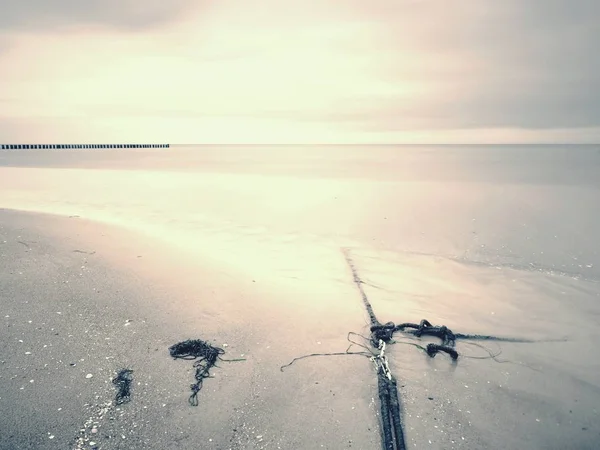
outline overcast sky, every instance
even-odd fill
[[[356,142],[600,142],[600,0],[78,0],[0,0],[0,142],[77,142],[156,141],[176,143],[229,142],[249,143]]]

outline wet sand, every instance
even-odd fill
[[[370,300],[380,321],[416,322],[424,318],[460,333],[494,335],[533,341],[528,343],[480,341],[458,343],[459,361],[454,365],[444,354],[431,359],[412,345],[430,342],[400,335],[389,349],[390,366],[399,383],[408,448],[457,449],[486,448],[595,449],[599,440],[600,366],[594,352],[600,337],[596,322],[600,316],[600,259],[595,239],[598,192],[597,179],[577,168],[597,165],[588,152],[579,158],[547,160],[533,172],[521,159],[540,161],[537,152],[479,155],[475,167],[471,157],[411,154],[397,164],[400,176],[390,169],[376,177],[385,160],[367,162],[368,172],[356,172],[357,161],[337,161],[329,166],[317,158],[292,175],[264,160],[246,165],[256,173],[238,173],[226,165],[190,171],[184,154],[171,154],[185,170],[161,170],[141,154],[115,168],[81,168],[74,159],[55,167],[0,167],[0,207],[51,214],[0,211],[0,300],[2,305],[3,339],[0,406],[14,412],[0,417],[1,448],[73,448],[80,429],[102,448],[361,448],[380,448],[374,368],[366,358],[356,356],[306,358],[282,372],[278,368],[298,355],[346,350],[348,331],[367,334],[367,317],[340,248],[349,247]],[[226,347],[228,357],[246,357],[244,362],[222,363],[200,393],[200,408],[191,408],[186,402],[193,375],[190,362],[172,361],[167,347],[186,338],[201,338]],[[98,411],[115,397],[110,380],[121,366],[135,369],[133,401],[117,410],[112,406],[98,418]],[[85,425],[89,419],[98,421],[98,434]]]

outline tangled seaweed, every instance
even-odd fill
[[[170,355],[175,359],[196,360],[193,365],[196,370],[195,376],[196,382],[190,386],[192,393],[188,400],[191,406],[198,406],[198,393],[202,387],[203,380],[210,377],[210,369],[215,366],[217,361],[224,352],[223,349],[212,346],[204,341],[196,339],[194,340],[188,340],[175,344],[169,348]]]
[[[419,337],[426,335],[438,337],[442,340],[442,344],[429,344],[426,348],[426,352],[430,357],[434,357],[437,353],[441,351],[450,355],[453,360],[458,359],[458,353],[454,348],[456,340],[456,336],[450,329],[445,326],[433,326],[427,319],[422,319],[419,325],[412,323],[404,323],[396,326],[392,321],[382,325],[378,323],[374,324],[370,328],[373,338],[388,343],[392,340],[394,332],[399,331],[407,332]]]
[[[129,369],[122,369],[118,372],[116,377],[112,379],[112,383],[118,388],[115,400],[116,405],[118,405],[129,402],[131,398],[131,384],[133,380],[133,375],[132,377],[133,370]]]

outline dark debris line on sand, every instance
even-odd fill
[[[348,250],[344,250],[344,256],[352,272],[354,281],[358,288],[371,322],[371,345],[380,352],[372,357],[377,369],[378,385],[378,392],[380,401],[383,450],[406,450],[406,445],[400,415],[400,406],[396,381],[390,371],[385,353],[386,344],[391,340],[391,333],[387,333],[387,329],[383,329],[377,318],[362,286],[362,282],[357,272]]]
[[[438,337],[443,343],[440,344],[429,343],[425,349],[420,345],[412,344],[422,349],[431,357],[435,357],[438,352],[445,352],[455,361],[460,357],[455,348],[456,339],[508,341],[513,342],[534,342],[529,340],[482,335],[456,334],[445,326],[434,326],[424,318],[419,324],[407,323],[396,325],[392,322],[381,324],[377,318],[363,288],[364,283],[359,276],[348,249],[343,249],[344,256],[352,272],[354,281],[358,288],[365,306],[370,318],[371,345],[381,352],[372,358],[375,362],[378,372],[379,395],[381,406],[383,445],[384,450],[406,450],[400,415],[400,407],[396,380],[390,372],[386,357],[384,353],[386,344],[393,343],[393,334],[398,331],[412,334],[417,337],[425,335]],[[495,355],[490,354],[490,358],[495,359]]]
[[[530,340],[482,335],[456,334],[445,326],[434,326],[428,321],[424,319],[418,325],[413,323],[403,323],[396,326],[392,321],[382,324],[377,318],[363,288],[364,283],[359,276],[348,249],[343,249],[344,256],[352,272],[353,279],[360,293],[371,323],[370,330],[370,338],[362,337],[371,343],[371,348],[350,339],[351,335],[363,337],[352,332],[348,333],[348,341],[352,344],[344,353],[315,353],[295,358],[289,363],[281,367],[281,371],[301,359],[316,356],[358,355],[369,357],[375,364],[377,372],[378,384],[378,395],[380,400],[382,445],[384,450],[405,450],[406,446],[400,411],[400,404],[396,380],[390,371],[385,353],[386,345],[394,343],[393,336],[395,332],[403,332],[419,337],[426,335],[441,338],[442,344],[429,343],[426,348],[416,344],[411,344],[426,352],[430,357],[434,357],[440,352],[445,352],[455,361],[460,357],[455,348],[456,339],[508,341],[513,342],[535,342]],[[349,352],[352,345],[358,345],[366,350],[358,352]],[[506,362],[494,359],[497,355],[490,354],[489,358],[499,362]]]

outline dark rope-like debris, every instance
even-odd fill
[[[371,322],[371,344],[379,353],[374,354],[371,359],[376,363],[378,378],[378,391],[380,402],[380,414],[382,430],[382,442],[384,450],[402,450],[406,448],[400,413],[400,406],[396,381],[389,369],[385,353],[385,346],[391,339],[393,332],[389,333],[386,326],[390,324],[382,325],[378,320],[363,288],[363,283],[350,256],[348,249],[343,249],[344,256],[352,272],[353,279],[360,293]]]
[[[118,372],[116,377],[112,379],[112,383],[117,387],[117,392],[115,400],[115,404],[118,405],[129,402],[131,398],[131,386],[133,379],[133,375],[132,377],[133,370],[129,369],[122,369]]]
[[[367,283],[363,282],[359,276],[348,249],[341,249],[353,276],[353,280],[357,287],[370,320],[370,338],[351,332],[347,336],[350,345],[345,352],[323,353],[313,353],[295,358],[289,363],[280,367],[281,371],[302,359],[319,356],[341,356],[356,355],[368,357],[375,363],[378,381],[378,394],[380,402],[380,410],[382,445],[384,450],[405,450],[406,446],[401,417],[401,408],[396,380],[389,370],[387,355],[385,354],[386,344],[396,343],[393,339],[395,331],[412,335],[418,338],[425,336],[432,336],[441,339],[441,344],[430,343],[425,347],[414,342],[398,342],[407,345],[412,345],[425,352],[431,357],[435,357],[439,352],[447,353],[454,362],[460,357],[455,347],[457,339],[472,340],[488,340],[512,342],[539,342],[522,339],[480,335],[456,334],[446,326],[434,326],[428,320],[424,319],[418,324],[412,323],[404,323],[397,325],[393,322],[381,323],[377,318],[363,287]],[[497,362],[509,362],[496,359],[500,352],[495,354],[479,344],[468,343],[484,349],[489,355],[484,357],[474,356],[465,356],[466,358],[483,359],[492,359]],[[350,338],[350,336],[358,336],[371,344],[372,349]],[[366,351],[351,352],[350,348],[354,345],[361,347]],[[399,339],[410,339],[406,337]]]
[[[428,344],[426,351],[429,356],[433,357],[440,351],[449,354],[454,361],[460,356],[454,348],[457,340],[480,340],[519,343],[550,342],[553,341],[562,342],[567,339],[543,340],[545,341],[507,337],[501,337],[490,335],[467,334],[455,333],[446,326],[433,326],[428,320],[424,319],[419,324],[411,323],[404,323],[396,325],[392,322],[374,325],[370,327],[371,332],[378,338],[387,343],[392,342],[394,333],[398,331],[418,337],[425,336],[432,336],[437,337],[442,341],[441,345],[435,344]]]
[[[196,382],[190,386],[192,393],[189,398],[190,405],[194,406],[198,406],[198,393],[202,387],[203,380],[210,377],[210,369],[215,366],[217,361],[224,352],[223,349],[212,346],[204,341],[197,339],[193,340],[188,340],[181,342],[169,347],[169,351],[171,356],[176,359],[192,360],[196,360],[193,365],[196,370],[195,376]]]
[[[430,357],[434,357],[440,351],[449,354],[454,361],[458,358],[458,352],[454,349],[456,338],[455,334],[451,330],[445,326],[434,326],[424,318],[419,325],[412,323],[404,323],[396,326],[393,322],[387,322],[385,325],[377,324],[370,327],[371,332],[377,339],[387,343],[391,342],[395,331],[405,331],[419,337],[426,335],[438,337],[442,340],[442,344],[429,344],[426,349],[427,353]]]

